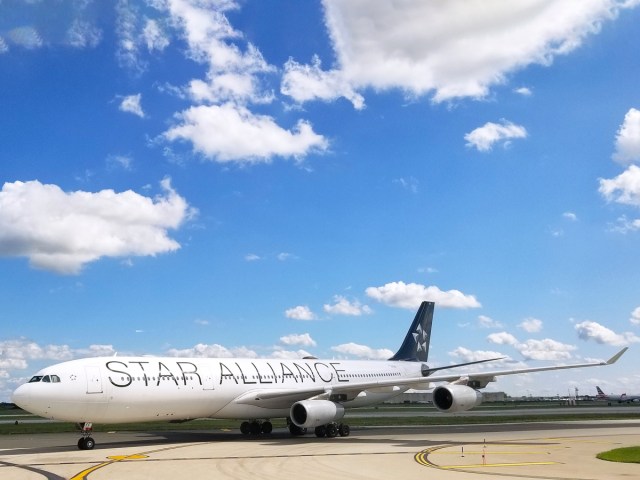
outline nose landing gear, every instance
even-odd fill
[[[78,441],[77,445],[79,450],[89,450],[93,449],[95,445],[95,441],[91,438],[92,430],[92,423],[90,422],[77,423],[78,428],[81,430],[82,437]]]

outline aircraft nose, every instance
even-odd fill
[[[13,393],[12,396],[12,402],[24,410],[29,410],[30,400],[29,389],[27,384],[19,386]]]

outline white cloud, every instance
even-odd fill
[[[245,256],[245,261],[250,262],[258,261],[261,260],[261,257],[256,254],[250,253],[246,255]]]
[[[295,345],[299,345],[307,347],[314,347],[317,345],[308,332],[303,334],[291,334],[286,336],[280,337],[280,342],[288,346]]]
[[[74,354],[71,348],[66,345],[49,345],[41,346],[35,342],[20,337],[20,339],[0,341],[0,357],[4,360],[14,362],[17,360],[40,360],[44,359],[48,360],[63,361],[69,360],[73,358]]]
[[[624,164],[640,161],[640,111],[632,107],[626,114],[624,120],[617,133],[615,143],[615,151],[612,157],[614,161]]]
[[[94,344],[85,349],[80,349],[74,350],[73,355],[75,357],[107,357],[112,356],[117,353],[112,345]]]
[[[257,353],[244,347],[241,347],[230,349],[218,344],[198,344],[193,347],[185,349],[169,349],[166,354],[173,357],[186,357],[209,358],[258,358]]]
[[[478,318],[478,324],[483,328],[503,328],[503,326],[499,321],[493,320],[493,319],[489,317],[484,315],[480,315]]]
[[[9,48],[5,40],[0,35],[0,55],[9,51]]]
[[[170,44],[169,39],[158,23],[158,22],[152,19],[147,19],[143,31],[143,38],[148,50],[151,51],[155,50],[162,51]]]
[[[325,312],[333,315],[337,315],[360,316],[364,314],[371,314],[372,310],[366,305],[362,305],[358,300],[350,301],[344,297],[337,294],[334,298],[334,305],[326,304],[323,306]]]
[[[170,0],[165,4],[174,24],[181,29],[189,48],[189,55],[197,61],[208,64],[212,72],[246,71],[251,72],[266,72],[274,70],[265,61],[260,52],[253,45],[248,44],[245,53],[232,41],[240,41],[243,35],[234,29],[225,15],[225,12],[238,8],[238,3],[230,1],[208,1]]]
[[[134,114],[144,119],[145,115],[141,105],[141,94],[136,94],[123,97],[121,104],[120,102],[119,110]]]
[[[14,28],[6,32],[6,38],[12,43],[18,46],[29,50],[33,50],[42,47],[44,43],[40,33],[37,29],[29,25]]]
[[[635,325],[639,325],[640,327],[640,307],[636,307],[638,308],[634,309],[631,315],[630,322]]]
[[[107,167],[110,169],[120,168],[124,170],[129,171],[132,169],[132,165],[133,161],[131,157],[127,155],[109,155],[107,158]]]
[[[313,356],[308,352],[304,350],[289,351],[282,349],[276,349],[271,353],[269,357],[278,359],[287,360],[293,360],[300,359],[306,357]]]
[[[192,143],[194,150],[202,154],[205,158],[222,163],[227,162],[253,163],[268,162],[275,156],[300,158],[312,152],[324,152],[328,147],[328,142],[323,136],[316,134],[308,122],[300,120],[292,130],[286,130],[279,126],[272,117],[254,114],[244,107],[229,103],[222,105],[194,106],[178,115],[179,124],[164,132],[164,137],[170,141],[186,140]],[[250,142],[245,140],[251,138]]]
[[[570,221],[574,222],[578,220],[578,218],[576,214],[572,212],[564,212],[562,216],[566,219]]]
[[[490,334],[487,338],[489,342],[500,345],[508,345],[515,346],[519,343],[517,339],[512,335],[506,332],[501,332]]]
[[[550,65],[556,55],[567,54],[580,46],[587,36],[598,32],[603,22],[615,18],[621,9],[633,6],[638,2],[620,2],[616,0],[566,0],[560,1],[532,0],[513,2],[488,2],[480,0],[449,0],[445,2],[426,2],[422,0],[406,0],[400,3],[374,2],[367,0],[325,0],[326,23],[337,59],[337,67],[326,73],[326,79],[315,64],[309,67],[311,80],[304,78],[301,96],[330,98],[331,94],[324,91],[333,87],[335,96],[344,95],[345,86],[334,77],[348,82],[354,90],[371,87],[376,90],[396,88],[415,96],[433,92],[433,98],[436,102],[463,97],[484,98],[492,86],[505,83],[507,76],[532,64]],[[323,81],[327,82],[325,86],[315,85]]]
[[[514,92],[519,94],[523,96],[531,96],[533,93],[530,88],[526,87],[520,87],[515,89],[514,88]]]
[[[577,347],[550,339],[536,340],[530,339],[516,347],[521,354],[527,359],[540,360],[564,360],[572,358],[571,352],[577,349]]]
[[[524,127],[517,125],[503,119],[500,124],[488,122],[483,126],[475,129],[469,133],[465,134],[464,138],[467,142],[467,146],[473,147],[482,152],[490,151],[497,142],[502,142],[505,147],[509,145],[511,139],[522,138],[527,138],[527,132]]]
[[[499,352],[491,351],[480,351],[482,350],[474,351],[470,350],[464,347],[459,347],[454,350],[448,354],[459,359],[463,362],[472,362],[492,359],[505,357],[505,355]],[[490,361],[489,365],[494,365],[496,364]],[[507,360],[506,358],[503,360]]]
[[[437,286],[431,286],[427,287],[423,285],[414,283],[405,284],[403,281],[392,282],[380,287],[370,287],[366,289],[366,294],[370,297],[380,302],[391,306],[409,309],[417,309],[422,301],[434,301],[438,307],[449,308],[478,308],[482,306],[473,295],[466,295],[457,290],[442,291]]]
[[[102,31],[94,25],[89,22],[75,18],[66,33],[66,43],[76,48],[95,47],[99,44],[102,38]]]
[[[322,71],[319,57],[314,56],[311,65],[302,65],[292,59],[288,60],[284,66],[284,74],[281,86],[281,92],[293,98],[296,102],[301,103],[312,100],[332,101],[340,97],[344,97],[352,103],[354,107],[359,110],[364,108],[364,98],[353,89],[340,70]]]
[[[605,344],[615,346],[625,346],[631,343],[636,343],[640,342],[640,338],[631,332],[627,332],[620,334],[616,333],[612,330],[596,322],[587,320],[577,324],[574,327],[582,340],[593,340],[600,344]]]
[[[419,182],[416,178],[412,177],[408,177],[406,178],[402,177],[394,180],[393,179],[393,183],[398,185],[414,194],[418,193]]]
[[[540,332],[542,330],[543,324],[541,320],[534,318],[528,318],[521,322],[518,326],[527,332],[530,333]]]
[[[206,78],[196,78],[189,81],[184,91],[192,101],[197,104],[175,114],[175,124],[162,134],[162,138],[168,142],[185,141],[191,144],[194,152],[201,154],[205,158],[216,162],[267,163],[275,157],[300,159],[312,153],[321,153],[327,150],[328,142],[323,136],[315,133],[310,123],[302,119],[290,128],[281,127],[275,118],[257,113],[250,109],[250,104],[263,104],[273,102],[274,93],[265,86],[269,82],[262,79],[277,73],[277,69],[266,62],[258,48],[246,40],[243,35],[232,26],[226,13],[239,8],[238,2],[222,0],[192,1],[188,0],[169,0],[163,3],[158,2],[156,7],[170,16],[169,23],[187,43],[187,54],[189,58],[207,67]]]
[[[575,346],[559,342],[548,338],[540,340],[529,339],[522,343],[514,336],[506,332],[490,334],[487,338],[489,342],[500,345],[509,345],[516,349],[525,359],[542,360],[564,360],[572,357],[571,352],[577,349]]]
[[[115,6],[116,16],[116,32],[118,39],[117,57],[120,65],[130,69],[133,73],[140,74],[145,70],[146,66],[139,56],[139,44],[137,8],[127,0],[119,0]]]
[[[609,230],[615,232],[624,234],[635,231],[640,230],[640,219],[636,219],[632,220],[628,219],[625,215],[623,215],[617,219],[616,223],[610,226]]]
[[[206,82],[197,78],[190,82],[187,91],[191,99],[197,103],[221,103],[230,100],[240,103],[244,101],[250,101],[254,103],[269,103],[273,100],[273,96],[270,92],[262,94],[258,92],[258,85],[255,76],[251,74],[232,72],[215,75]]]
[[[285,316],[290,319],[307,321],[316,319],[315,315],[308,306],[296,306],[285,311]]]
[[[117,193],[112,190],[105,190],[95,193],[81,191],[65,192],[56,185],[45,185],[37,181],[5,183],[0,194],[0,256],[26,256],[33,267],[65,274],[78,274],[85,264],[103,257],[151,256],[180,249],[180,245],[168,236],[168,229],[176,229],[195,212],[172,188],[168,178],[161,182],[164,194],[152,199],[130,191]]]
[[[11,370],[23,370],[29,368],[30,362],[45,360],[59,362],[67,361],[77,357],[87,357],[112,356],[115,352],[113,346],[109,345],[91,345],[87,348],[73,349],[67,345],[59,345],[51,344],[42,346],[35,342],[24,338],[19,338],[0,341],[0,378],[5,373]]]
[[[385,360],[393,356],[393,351],[386,349],[376,349],[363,345],[355,344],[357,343],[349,343],[343,344],[335,346],[330,349],[341,354],[365,359],[378,360]]]
[[[630,165],[625,172],[612,179],[599,179],[600,184],[599,191],[609,203],[612,201],[622,204],[640,207],[640,167],[634,165]]]

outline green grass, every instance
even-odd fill
[[[606,408],[602,408],[602,413],[592,414],[559,414],[545,415],[531,414],[515,416],[511,415],[479,416],[452,416],[448,415],[426,416],[393,416],[393,412],[400,410],[406,410],[416,406],[381,406],[375,409],[376,415],[368,417],[345,417],[351,427],[376,426],[426,426],[449,425],[501,423],[526,422],[544,422],[625,419],[640,419],[640,409],[631,409],[627,412],[619,413],[608,413]],[[225,419],[199,419],[193,421],[181,423],[159,422],[151,422],[110,425],[94,424],[94,431],[100,432],[111,431],[159,431],[190,430],[218,430],[225,429],[238,430],[241,420]],[[0,418],[19,421],[17,425],[13,422],[5,424],[0,424],[0,434],[27,434],[73,432],[77,429],[73,423],[58,422],[42,423],[26,423],[22,420],[38,418],[18,409],[0,412]],[[274,428],[282,428],[286,426],[284,419],[273,419]],[[358,409],[359,413],[366,413],[367,409]],[[389,412],[389,416],[383,416],[385,412]],[[512,409],[506,406],[507,411]]]
[[[597,458],[603,460],[615,462],[628,463],[640,463],[640,446],[635,446],[633,447],[619,448],[597,454]]]

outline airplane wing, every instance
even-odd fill
[[[625,347],[607,361],[565,365],[557,365],[507,370],[422,376],[402,379],[400,382],[396,379],[359,382],[318,386],[306,388],[264,389],[257,389],[244,393],[235,399],[234,403],[260,406],[266,408],[289,408],[294,402],[310,399],[328,399],[333,395],[341,396],[340,400],[350,400],[354,398],[361,392],[367,390],[409,387],[432,382],[443,382],[464,383],[475,388],[483,388],[499,376],[511,375],[556,370],[610,365],[616,362],[626,351],[629,347]],[[460,364],[428,370],[431,372],[462,366]]]
[[[507,370],[479,372],[470,373],[462,375],[439,375],[426,377],[431,382],[456,382],[465,379],[471,382],[477,382],[481,385],[474,388],[484,388],[490,381],[495,381],[495,377],[502,376],[556,370],[580,368],[599,366],[611,365],[617,362],[620,357],[629,349],[625,347],[607,361],[564,365],[557,365]]]

